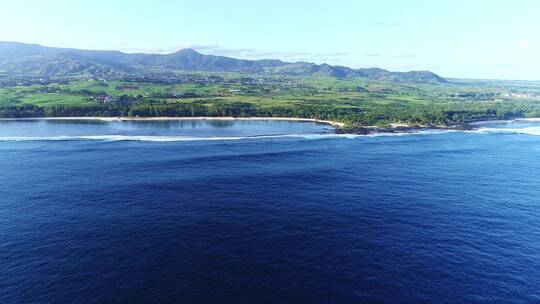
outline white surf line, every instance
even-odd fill
[[[261,135],[239,136],[209,137],[200,137],[176,135],[165,135],[161,136],[147,135],[118,135],[114,134],[106,135],[83,135],[67,136],[63,135],[57,136],[0,136],[0,142],[5,141],[97,141],[137,141],[160,142],[195,141],[218,141],[241,140],[253,140],[279,138],[300,138],[310,140],[330,139],[334,138],[339,139],[349,139],[379,137],[396,137],[416,135],[436,135],[457,132],[462,132],[457,130],[422,130],[417,132],[386,133],[356,134],[315,133],[304,133],[283,134]]]
[[[240,140],[271,139],[269,138],[301,138],[313,140],[314,139],[337,138],[347,138],[349,139],[358,137],[363,135],[341,134],[285,134],[279,135],[232,136],[224,137],[203,137],[181,136],[157,136],[135,135],[92,135],[70,136],[8,136],[0,137],[0,141],[82,141],[86,140],[91,141],[146,141],[163,142],[186,141],[217,141]]]

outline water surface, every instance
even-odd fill
[[[33,122],[0,122],[0,303],[302,303],[536,303],[540,301],[540,170],[540,124],[527,122],[484,126],[476,132],[450,132],[432,131],[400,136],[337,136],[324,125],[294,122],[118,122]],[[177,140],[160,141],[165,137]]]

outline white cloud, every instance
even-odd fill
[[[183,49],[190,48],[207,55],[211,55],[224,56],[243,59],[257,60],[264,59],[279,59],[285,61],[336,62],[341,58],[349,54],[342,52],[325,53],[315,52],[295,52],[273,51],[265,51],[249,48],[225,48],[218,45],[207,45],[187,43],[184,43],[164,48],[138,48],[122,47],[116,49],[129,53],[143,53],[166,54],[173,53]]]
[[[533,49],[537,47],[537,43],[535,41],[527,40],[529,39],[525,39],[518,41],[516,44],[517,49],[524,50],[528,50]]]

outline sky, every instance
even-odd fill
[[[146,1],[108,0],[79,1],[67,0],[0,0],[0,41],[13,41],[42,44],[46,46],[117,50],[128,52],[170,53],[183,48],[193,48],[202,53],[250,59],[281,59],[287,61],[306,61],[350,66],[354,68],[379,67],[395,71],[430,70],[445,77],[499,79],[540,80],[540,0],[441,0],[435,1],[407,0],[349,0],[318,1],[288,0],[256,1],[232,0],[225,1],[157,0]]]

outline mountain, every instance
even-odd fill
[[[326,64],[317,64],[306,62],[297,62],[293,63],[276,60],[246,60],[227,57],[202,54],[192,49],[184,49],[171,54],[130,54],[116,51],[83,50],[79,49],[47,47],[35,44],[27,44],[15,42],[0,42],[0,73],[16,75],[51,76],[77,76],[81,75],[104,76],[117,76],[132,73],[180,71],[237,72],[259,74],[272,74],[294,76],[327,75],[342,78],[364,78],[372,80],[382,80],[417,83],[445,83],[445,79],[429,71],[393,72],[378,68],[360,69],[354,69],[343,66],[334,66]]]

